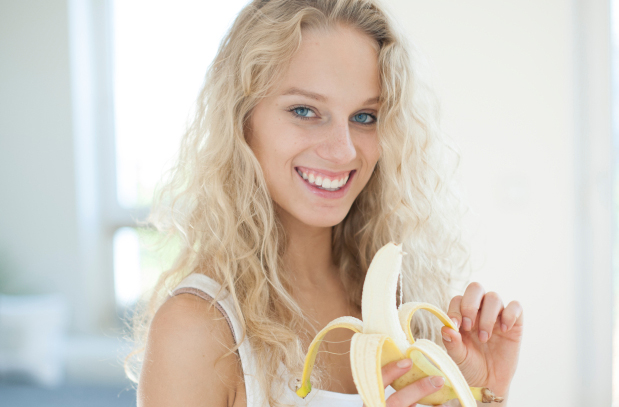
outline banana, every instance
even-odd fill
[[[414,365],[408,372],[393,382],[391,386],[396,390],[427,376],[441,376],[445,378],[445,385],[438,391],[420,400],[419,404],[430,405],[439,405],[457,397],[463,407],[477,407],[476,400],[484,402],[501,402],[503,399],[494,395],[488,388],[470,388],[456,364],[437,344],[425,339],[415,340],[410,329],[410,323],[415,312],[422,309],[429,311],[441,320],[444,325],[456,330],[452,321],[442,310],[428,303],[413,302],[402,304],[398,309],[394,306],[398,279],[401,269],[403,251],[400,245],[389,243],[377,252],[371,263],[365,279],[362,296],[362,321],[353,317],[341,317],[332,321],[317,334],[310,345],[306,357],[302,378],[296,394],[304,399],[311,390],[310,376],[320,346],[326,334],[332,329],[345,328],[355,332],[351,342],[350,357],[354,383],[366,407],[382,407],[386,406],[381,368],[388,363],[406,358],[412,359]]]

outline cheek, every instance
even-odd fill
[[[375,167],[380,157],[380,148],[377,136],[373,136],[364,138],[362,143],[358,144],[358,149],[359,155],[363,157],[363,163],[365,168],[361,176],[362,181],[360,187],[364,188],[374,172]]]
[[[372,134],[362,138],[358,148],[367,163],[370,167],[374,166],[380,157],[380,149],[378,136],[376,134]]]
[[[303,144],[296,129],[281,122],[270,123],[260,128],[260,132],[255,132],[252,142],[250,146],[257,158],[261,166],[268,184],[271,185],[278,185],[285,184],[290,177],[295,157],[299,156],[303,150]]]
[[[267,172],[269,165],[272,161],[273,157],[277,152],[278,147],[280,143],[278,139],[279,135],[277,130],[278,128],[276,120],[268,120],[270,112],[260,106],[257,106],[252,116],[251,125],[251,130],[247,138],[248,144],[261,165],[265,173]]]

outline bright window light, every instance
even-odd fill
[[[116,161],[116,193],[119,206],[127,210],[150,206],[157,182],[171,165],[180,146],[180,139],[192,114],[192,109],[207,71],[223,37],[239,12],[248,0],[211,1],[207,0],[177,0],[173,2],[160,0],[124,0],[113,2],[113,58]],[[180,247],[177,241],[170,241],[165,245],[160,245],[157,233],[152,230],[126,227],[117,230],[114,237],[114,273],[116,302],[119,307],[132,307],[142,294],[153,287],[161,272],[171,267]]]
[[[131,307],[139,297],[141,289],[140,245],[137,231],[133,228],[125,227],[117,230],[114,236],[113,244],[114,252],[114,279],[116,299],[116,303],[121,307]]]
[[[181,248],[180,241],[176,239],[163,240],[157,231],[147,228],[138,228],[124,227],[118,229],[114,236],[114,275],[116,303],[120,308],[132,308],[143,294],[149,292],[155,285],[160,274],[172,266]]]
[[[150,205],[155,186],[163,173],[170,166],[207,70],[225,33],[247,0],[208,1],[200,0],[177,0],[173,2],[160,0],[121,0],[113,3],[114,95],[116,138],[117,188],[118,203],[123,207],[130,208]]]

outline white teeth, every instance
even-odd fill
[[[305,180],[310,184],[315,185],[322,189],[330,191],[336,191],[340,189],[344,184],[346,184],[349,178],[349,175],[341,179],[337,180],[332,180],[328,178],[324,178],[320,175],[315,175],[311,173],[304,172],[299,169],[297,169],[298,174]]]

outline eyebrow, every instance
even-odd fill
[[[292,87],[282,94],[282,96],[291,95],[299,95],[303,96],[322,102],[326,102],[327,98],[323,95],[301,89],[294,87]],[[378,95],[377,97],[373,97],[366,100],[362,105],[368,105],[380,102],[380,98]]]

